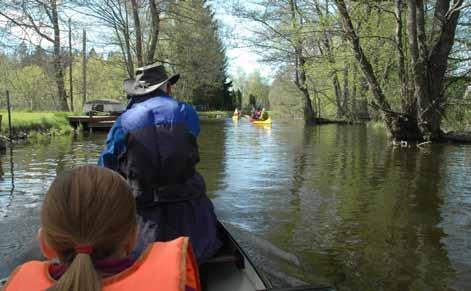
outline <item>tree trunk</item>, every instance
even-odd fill
[[[334,91],[337,110],[336,112],[336,116],[337,118],[341,118],[343,115],[341,99],[342,101],[342,92],[337,74],[335,70],[332,70],[332,83]]]
[[[460,13],[460,8],[449,14],[450,5],[450,1],[441,0],[437,0],[434,19],[436,23],[434,33],[432,39],[432,44],[428,59],[428,66],[429,92],[430,105],[433,109],[429,115],[421,110],[421,123],[425,123],[430,131],[429,136],[433,139],[441,138],[442,132],[440,128],[443,114],[443,106],[445,102],[444,97],[444,89],[445,75],[448,63],[448,58],[455,39],[455,33]],[[452,1],[457,8],[462,5],[463,0]]]
[[[450,0],[437,0],[435,7],[435,15],[431,41],[427,41],[425,30],[425,17],[424,12],[425,8],[422,0],[408,0],[408,17],[409,45],[414,83],[414,96],[418,106],[418,125],[423,139],[428,140],[439,140],[442,136],[442,132],[440,128],[443,111],[444,97],[444,80],[447,67],[448,57],[454,42],[455,32],[460,12],[460,8],[450,12]],[[464,2],[458,0],[453,3],[458,7]],[[428,49],[427,43],[432,43],[431,50]]]
[[[71,20],[69,17],[69,56],[70,60],[69,69],[69,81],[70,101],[70,108],[73,113],[74,110],[74,104],[73,85],[73,63],[74,61],[72,49],[72,33],[71,24]]]
[[[302,52],[296,52],[299,59],[299,63],[296,74],[297,74],[296,81],[297,86],[301,91],[304,97],[304,112],[306,123],[312,124],[315,123],[315,117],[316,115],[313,109],[312,104],[311,98],[307,87],[305,67],[305,59],[302,55]]]
[[[82,53],[82,76],[83,80],[82,89],[82,108],[85,104],[87,99],[87,40],[86,31],[87,30],[83,29],[83,33],[82,48],[83,52]]]
[[[135,29],[136,45],[136,55],[138,66],[140,67],[144,65],[143,50],[141,25],[139,15],[139,9],[138,5],[137,0],[131,0],[133,17],[134,25]]]
[[[302,40],[296,39],[295,42],[295,68],[296,70],[295,83],[302,93],[304,98],[304,114],[306,123],[311,124],[315,123],[315,117],[316,115],[313,109],[311,99],[307,85],[306,79],[306,75],[305,66],[306,60],[303,54],[302,47]],[[297,8],[296,5],[295,0],[289,0],[290,7],[291,11],[291,21],[293,32],[297,34],[297,29],[298,25],[296,13]],[[297,38],[297,36],[294,37]]]
[[[156,0],[149,0],[150,2],[150,7],[152,22],[152,30],[150,38],[150,44],[147,53],[147,63],[151,63],[154,62],[154,57],[155,55],[158,42],[159,35],[160,29],[160,10],[158,6],[158,4],[156,4]]]
[[[54,60],[55,76],[58,92],[58,103],[59,107],[58,110],[65,111],[69,110],[67,102],[67,98],[65,88],[64,76],[64,72],[61,48],[60,39],[60,33],[59,20],[56,0],[51,0],[51,18],[53,26],[54,34]]]
[[[130,32],[129,25],[129,19],[127,6],[127,1],[125,1],[125,25],[123,33],[125,46],[125,49],[127,57],[126,61],[128,69],[129,76],[130,78],[134,78],[134,66],[132,53],[131,48]]]
[[[341,107],[342,109],[342,114],[344,117],[348,117],[349,114],[348,109],[349,89],[349,68],[347,63],[344,68],[344,74],[343,95]]]
[[[326,31],[324,30],[321,36],[321,43],[319,43],[319,48],[321,55],[325,56],[332,67],[330,73],[335,96],[337,110],[336,113],[337,118],[341,118],[346,114],[342,107],[342,91],[338,77],[337,72],[335,69],[335,59],[333,54],[329,36],[328,36]],[[317,0],[314,4],[317,13],[320,18],[324,16],[321,8]],[[325,15],[329,15],[328,8],[328,4],[326,0],[326,10]]]
[[[358,120],[357,100],[357,68],[358,67],[354,66],[352,74],[354,75],[352,76],[353,82],[352,86],[351,103],[351,112],[352,120],[354,121]]]
[[[403,13],[404,5],[403,0],[395,0],[396,27],[396,33],[395,37],[396,43],[396,53],[398,69],[398,77],[400,82],[401,88],[401,103],[402,111],[412,117],[416,117],[417,114],[416,105],[413,98],[410,97],[408,87],[408,80],[406,72],[405,62],[405,58],[403,40]]]
[[[132,56],[129,54],[131,53],[129,45],[129,37],[126,37],[126,28],[123,32],[124,42],[121,36],[121,33],[117,27],[116,26],[114,27],[116,36],[117,36],[123,60],[126,66],[126,70],[130,79],[134,77],[134,66],[132,60]]]
[[[378,107],[384,112],[390,112],[391,110],[390,104],[388,103],[376,77],[374,73],[373,69],[360,44],[359,39],[354,29],[349,15],[347,9],[343,0],[335,0],[336,5],[338,9],[342,20],[344,32],[346,37],[350,43],[352,47],[355,58],[356,58],[373,94]]]
[[[361,70],[369,85],[375,101],[373,105],[381,111],[381,116],[393,138],[407,140],[420,138],[416,123],[407,116],[393,111],[389,103],[386,99],[381,87],[374,73],[373,69],[360,44],[359,38],[354,28],[344,1],[342,0],[334,0],[342,20],[343,28],[346,38],[350,42],[355,57],[360,66]]]

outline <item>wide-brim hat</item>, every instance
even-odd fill
[[[145,95],[151,93],[161,87],[166,83],[175,84],[181,76],[179,74],[175,74],[169,77],[167,74],[163,65],[155,64],[152,64],[142,67],[136,69],[136,79],[129,79],[124,81],[124,89],[127,94],[131,96],[138,96]]]

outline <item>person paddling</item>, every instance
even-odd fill
[[[138,260],[133,260],[129,255],[136,242],[137,226],[135,201],[130,188],[127,183],[119,174],[108,169],[95,166],[81,166],[58,176],[53,182],[46,194],[41,213],[41,228],[39,238],[42,252],[50,261],[31,261],[20,266],[12,273],[3,290],[9,291],[24,290],[93,291],[106,290],[157,290],[182,290],[182,285],[188,290],[201,290],[198,269],[188,238],[182,237],[166,243],[161,242],[150,245]]]
[[[256,120],[260,120],[262,116],[261,117],[262,111],[260,107],[258,107],[254,113],[252,117],[252,119]]]
[[[130,100],[127,110],[117,119],[109,133],[104,151],[100,157],[99,165],[115,170],[125,177],[130,184],[134,194],[139,217],[139,241],[136,254],[147,244],[156,241],[168,241],[180,236],[189,236],[199,263],[203,263],[217,252],[222,244],[217,231],[217,220],[212,203],[206,195],[205,179],[196,171],[196,165],[199,161],[199,153],[197,140],[200,130],[199,117],[191,105],[175,100],[172,96],[173,87],[179,79],[179,74],[168,76],[162,65],[152,64],[136,70],[136,79],[124,81],[124,88]]]
[[[240,118],[241,114],[241,111],[237,110],[239,109],[237,108],[236,107],[233,113],[233,117],[238,118]]]

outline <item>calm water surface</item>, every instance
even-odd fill
[[[274,123],[272,127],[256,127],[242,120],[238,123],[231,122],[203,122],[200,140],[201,161],[199,168],[206,179],[208,191],[222,220],[227,224],[261,269],[279,286],[294,285],[304,283],[333,285],[340,290],[471,290],[471,146],[441,145],[426,146],[421,150],[414,148],[393,148],[388,142],[384,130],[361,126],[327,126],[306,128],[296,123]],[[56,174],[75,165],[95,163],[104,142],[105,134],[77,138],[67,137],[55,138],[51,141],[32,145],[20,145],[0,157],[0,275],[5,275],[18,260],[18,255],[30,249],[39,224],[38,211],[45,191]]]

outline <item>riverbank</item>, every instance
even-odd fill
[[[232,116],[232,112],[230,111],[207,111],[203,112],[198,112],[200,119],[223,119],[228,118]]]
[[[44,136],[63,135],[71,133],[73,129],[69,123],[67,117],[75,114],[70,112],[36,112],[14,111],[12,114],[12,135],[14,140]],[[223,119],[231,116],[231,112],[227,111],[209,111],[207,112],[197,112],[201,119]],[[2,115],[2,119],[0,123],[0,135],[7,136],[9,135],[8,122],[8,116],[6,111],[0,111],[0,115]]]
[[[445,130],[440,140],[436,142],[443,143],[451,143],[466,144],[470,144],[471,142],[471,129],[467,128],[466,129],[460,130]],[[384,122],[380,121],[371,121],[367,123],[367,126],[371,128],[378,129],[387,130],[384,124]]]
[[[12,113],[12,135],[13,139],[20,139],[43,136],[60,135],[68,134],[72,132],[72,129],[66,117],[73,113],[63,112],[30,112],[16,111]],[[6,111],[0,111],[0,115],[2,115],[2,119],[0,131],[0,135],[9,136],[8,120],[8,116]]]

